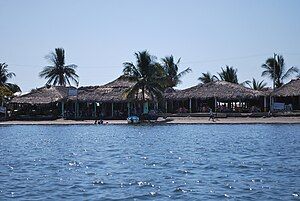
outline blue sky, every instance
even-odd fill
[[[197,79],[203,72],[209,71],[214,74],[227,64],[238,69],[239,82],[254,78],[261,79],[261,64],[274,53],[284,54],[287,66],[300,66],[300,0],[251,0],[246,1],[238,0],[211,0],[207,1],[195,0],[126,0],[108,0],[104,1],[98,0],[73,1],[69,0],[34,0],[0,0],[0,62],[5,62],[9,65],[9,69],[18,75],[11,81],[20,85],[23,91],[28,91],[33,88],[43,86],[46,81],[38,77],[38,73],[48,64],[44,57],[56,47],[63,47],[66,51],[66,64],[78,64],[78,73],[80,77],[80,85],[101,85],[114,79],[122,73],[122,63],[126,61],[134,61],[134,52],[146,50],[160,58],[172,54],[177,58],[181,57],[181,70],[189,66],[194,71],[183,78],[183,83],[177,88],[185,88],[199,83]]]

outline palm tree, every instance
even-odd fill
[[[162,61],[162,66],[165,74],[166,82],[166,87],[174,87],[181,83],[181,80],[179,79],[183,78],[181,77],[188,73],[192,71],[191,70],[190,68],[187,68],[179,73],[178,72],[179,68],[179,64],[181,59],[180,57],[176,63],[174,62],[174,58],[171,54],[171,56],[167,56],[161,59]]]
[[[267,84],[267,83],[264,82],[264,80],[260,81],[255,79],[254,77],[252,81],[253,82],[249,81],[250,80],[243,82],[246,84],[252,89],[257,90],[261,90],[265,89],[265,88]]]
[[[213,75],[209,72],[205,73],[202,73],[202,76],[201,76],[197,79],[203,83],[208,83],[213,82],[219,80],[217,76]]]
[[[50,85],[51,84],[55,85],[66,86],[67,84],[71,86],[71,82],[69,81],[73,81],[77,87],[79,83],[78,80],[79,76],[77,75],[75,70],[78,66],[74,64],[69,65],[65,65],[65,52],[63,48],[57,48],[56,47],[55,52],[52,52],[48,55],[45,58],[49,60],[49,62],[54,66],[46,66],[39,74],[39,76],[48,79],[46,85]]]
[[[132,87],[125,91],[125,98],[131,98],[135,97],[137,100],[140,90],[142,94],[142,101],[145,102],[145,98],[146,92],[150,95],[152,99],[156,98],[158,99],[162,98],[163,84],[164,80],[162,76],[163,74],[161,66],[157,64],[154,57],[150,55],[147,51],[144,51],[135,53],[136,60],[136,65],[130,62],[123,63],[124,67],[123,72],[124,73],[123,78],[129,80],[136,82]]]
[[[290,68],[286,70],[284,59],[282,55],[280,55],[274,54],[274,57],[271,57],[267,59],[265,63],[260,66],[265,70],[262,72],[262,76],[265,76],[270,78],[274,83],[274,88],[277,88],[283,85],[285,79],[286,79],[292,75],[293,73],[297,73],[298,72],[298,68],[294,67],[290,67]]]
[[[238,84],[237,71],[237,69],[235,69],[232,67],[230,67],[226,65],[226,68],[225,69],[221,68],[221,72],[219,73],[218,73],[220,77],[221,80],[224,81],[225,81]]]
[[[21,90],[19,86],[15,84],[10,83],[6,82],[9,81],[7,80],[15,76],[15,73],[11,72],[8,72],[8,68],[7,70],[8,65],[4,63],[0,63],[0,86],[8,88],[12,93],[19,92],[21,92]]]

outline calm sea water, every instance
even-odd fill
[[[184,125],[158,126],[102,125],[76,126],[0,126],[0,200],[152,200],[300,200],[300,125]]]

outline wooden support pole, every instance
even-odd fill
[[[264,104],[263,102],[264,106],[264,112],[268,111],[267,110],[267,103],[266,96],[264,96]]]
[[[169,112],[168,111],[168,101],[166,99],[165,104],[165,113]]]
[[[131,113],[130,108],[130,102],[127,103],[127,109],[128,115],[129,117]]]
[[[189,112],[192,113],[192,99],[190,97],[189,102]]]
[[[217,109],[217,98],[215,97],[214,99],[215,111],[216,113]]]
[[[61,102],[61,115],[63,119],[64,117],[64,102]]]
[[[97,104],[98,103],[94,102],[94,117],[97,117]]]

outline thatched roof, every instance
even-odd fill
[[[290,82],[282,86],[274,91],[274,92],[270,95],[279,97],[294,96],[300,96],[300,78],[292,80]]]
[[[21,96],[15,97],[11,100],[11,103],[26,104],[47,104],[61,101],[68,98],[68,91],[70,88],[77,89],[74,87],[54,86],[50,86],[50,87],[45,86],[37,89],[34,89],[29,93]]]
[[[96,86],[80,87],[78,90],[78,95],[77,100],[83,102],[91,102],[95,101],[100,102],[121,102],[126,101],[125,97],[124,96],[124,92],[130,87],[134,85],[134,82],[129,81],[124,79],[120,77],[115,80],[104,85],[100,86]]]
[[[178,99],[179,100],[191,98],[204,99],[216,98],[220,100],[233,100],[244,99],[257,98],[266,95],[262,92],[258,91],[247,88],[241,85],[228,82],[224,81],[216,81],[210,83],[202,84],[186,89],[165,94],[165,98],[170,100],[174,99]]]
[[[136,83],[132,81],[130,81],[128,80],[123,78],[123,76],[121,76],[115,80],[104,85],[102,85],[103,87],[112,88],[128,88],[134,85]]]

